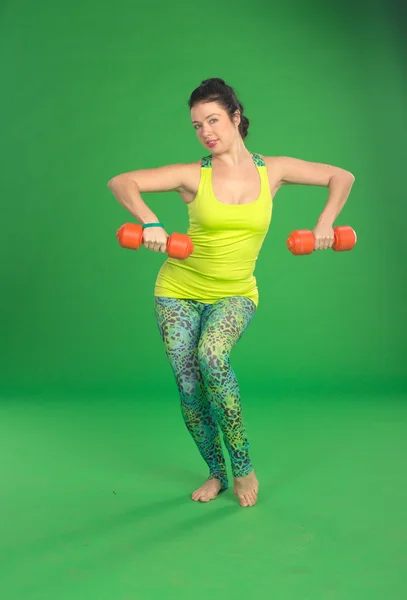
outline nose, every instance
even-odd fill
[[[202,136],[206,139],[211,133],[211,126],[208,124],[204,123],[201,130],[202,134]]]

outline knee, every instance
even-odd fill
[[[177,354],[168,353],[168,359],[179,391],[184,397],[193,396],[196,392],[197,387],[199,384],[199,371],[196,357],[177,356]]]
[[[205,378],[217,379],[219,375],[228,369],[229,362],[229,358],[226,352],[216,348],[207,344],[201,344],[198,349],[198,361],[200,369]]]
[[[182,369],[174,369],[174,373],[177,384],[178,390],[181,395],[183,399],[189,398],[193,398],[198,393],[200,382],[199,378],[199,374],[196,369],[180,368]]]

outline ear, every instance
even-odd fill
[[[239,109],[237,109],[233,115],[233,120],[236,126],[240,126],[239,125],[241,121],[241,114]]]

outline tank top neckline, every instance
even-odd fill
[[[218,200],[215,195],[213,188],[212,179],[212,154],[202,159],[202,168],[210,169],[210,178],[211,198],[215,201],[217,205],[228,207],[245,207],[254,205],[258,204],[261,199],[263,195],[264,188],[263,187],[263,179],[259,171],[258,166],[266,166],[262,158],[256,153],[250,152],[254,163],[258,171],[260,178],[260,191],[258,197],[253,201],[248,203],[238,204],[232,204],[224,203]]]

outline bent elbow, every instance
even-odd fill
[[[120,175],[118,175],[113,177],[108,181],[107,186],[110,190],[114,190],[112,189],[117,185],[118,181],[119,183]]]
[[[342,169],[341,168],[337,175],[337,181],[341,181],[345,184],[352,186],[355,180],[355,176],[349,171]],[[335,178],[335,174],[333,177]]]

